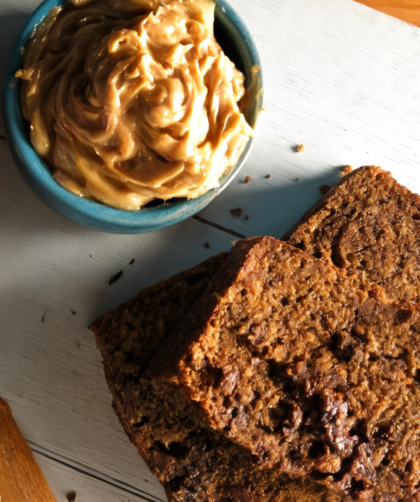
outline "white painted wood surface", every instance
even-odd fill
[[[164,500],[163,492],[126,438],[111,407],[111,399],[104,380],[100,356],[86,326],[101,313],[127,299],[142,288],[196,264],[212,254],[229,248],[233,235],[193,219],[161,232],[140,236],[112,236],[80,228],[53,213],[35,198],[19,177],[8,152],[6,140],[0,138],[0,394],[9,401],[19,425],[32,446],[59,501],[74,489],[78,502]],[[379,164],[391,170],[396,177],[413,190],[420,191],[419,155],[420,150],[420,30],[348,0],[230,0],[246,21],[258,44],[264,67],[266,109],[263,127],[254,151],[239,178],[201,214],[206,220],[246,236],[268,234],[279,236],[319,197],[318,186],[337,182],[339,170],[345,165]],[[0,0],[0,78],[12,41],[39,0]],[[121,280],[110,288],[108,279],[121,269],[125,271]],[[241,219],[233,217],[229,210],[240,206],[245,210]],[[298,144],[305,144],[304,153],[295,153]],[[253,179],[249,185],[242,182],[247,174]],[[5,133],[0,119],[0,136]],[[204,246],[207,241],[212,245],[208,251]]]
[[[232,227],[247,236],[265,234],[280,236],[319,198],[320,185],[335,183],[343,166],[375,164],[391,171],[399,181],[415,191],[420,191],[420,35],[420,29],[348,0],[231,0],[249,25],[259,48],[263,65],[265,85],[265,123],[258,141],[241,175],[218,200],[204,211],[203,216],[228,227]],[[242,207],[245,215],[239,221],[230,215],[230,208]],[[296,153],[296,145],[305,145],[304,153]],[[242,181],[248,174],[253,181],[245,186]],[[264,178],[271,172],[271,179]]]
[[[77,469],[68,468],[68,465],[49,456],[37,453],[36,446],[32,446],[35,448],[35,456],[43,472],[48,479],[49,485],[54,492],[58,501],[67,501],[72,494],[76,494],[76,500],[91,502],[138,502],[144,500],[155,500],[155,498],[148,496],[142,497],[137,490],[126,485],[121,488],[111,480],[105,479],[102,475],[98,478],[91,473],[87,474]]]

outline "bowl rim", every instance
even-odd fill
[[[147,232],[170,226],[186,219],[202,210],[230,184],[242,168],[251,152],[260,128],[263,105],[263,79],[261,62],[255,42],[241,17],[226,0],[213,0],[216,4],[216,17],[227,20],[233,25],[246,49],[253,66],[259,66],[257,74],[260,92],[257,101],[254,134],[247,143],[245,149],[234,168],[219,180],[219,186],[194,199],[174,199],[156,207],[142,208],[136,211],[130,211],[113,208],[96,201],[80,197],[68,191],[56,182],[51,174],[51,169],[37,153],[32,146],[25,128],[26,124],[21,111],[18,80],[14,75],[19,68],[25,48],[37,25],[42,21],[52,8],[64,4],[67,0],[44,0],[34,11],[17,37],[11,51],[6,69],[4,83],[4,115],[9,147],[19,172],[34,193],[51,208],[63,216],[81,225],[98,230],[114,233],[136,233]]]

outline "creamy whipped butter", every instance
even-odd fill
[[[71,192],[82,197],[92,198],[112,207],[135,211],[154,199],[166,200],[176,197],[196,198],[217,185],[220,178],[235,165],[253,131],[246,121],[239,104],[245,93],[244,76],[224,54],[213,34],[215,3],[211,0],[74,0],[59,8],[55,8],[36,30],[25,52],[23,68],[16,75],[24,80],[21,98],[24,116],[30,123],[30,137],[35,150],[53,167],[55,181]]]

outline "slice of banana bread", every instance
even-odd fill
[[[207,430],[190,431],[184,440],[167,443],[173,433],[179,433],[179,425],[173,424],[162,427],[166,420],[145,414],[143,394],[139,394],[139,376],[158,347],[165,342],[168,332],[187,311],[207,285],[214,273],[222,264],[225,257],[219,256],[194,269],[147,290],[134,299],[96,321],[92,326],[104,359],[106,376],[114,399],[114,406],[130,438],[139,450],[143,458],[165,487],[169,500],[180,501],[258,501],[304,501],[331,500],[324,487],[316,487],[307,482],[287,481],[269,471],[260,472],[245,451]],[[412,194],[379,168],[365,166],[346,177],[339,186],[330,191],[300,222],[300,226],[287,233],[291,242],[311,253],[331,257],[336,265],[352,270],[356,267],[366,269],[370,281],[381,280],[390,296],[402,295],[416,300],[420,285],[420,278],[417,272],[418,250],[415,245],[420,208],[419,197]],[[357,223],[369,237],[369,247],[356,246],[356,253],[347,251],[356,240],[352,236]],[[149,432],[155,426],[163,430],[162,440],[152,438],[157,435]],[[358,492],[360,497],[368,494],[355,482],[354,494]],[[378,211],[377,205],[386,206],[387,215],[384,219]],[[391,253],[384,233],[391,238],[392,247]],[[396,269],[398,274],[394,276],[388,272]],[[394,263],[401,257],[398,267]],[[364,429],[360,425],[354,431]]]
[[[406,298],[417,302],[420,298],[420,197],[397,183],[390,174],[375,166],[367,166],[358,169],[346,176],[337,186],[331,189],[282,239],[308,253],[319,257],[323,256],[331,260],[336,266],[350,271],[361,270],[365,272],[369,281],[382,285],[391,298]]]
[[[154,357],[147,373],[145,392],[149,393],[148,402],[163,403],[168,395],[174,396],[170,406],[162,405],[167,421],[177,422],[188,405],[196,425],[203,424],[247,449],[261,466],[295,476],[308,477],[342,495],[367,500],[412,500],[420,491],[420,392],[418,384],[420,365],[420,308],[407,300],[389,300],[383,288],[366,281],[360,273],[350,275],[285,243],[267,237],[242,240],[233,249],[199,301],[169,337],[167,344],[172,350],[161,350]]]
[[[97,344],[103,356],[106,379],[113,397],[113,405],[127,434],[152,472],[164,487],[169,501],[178,502],[335,502],[339,500],[328,489],[308,480],[292,480],[287,476],[268,470],[259,469],[257,463],[245,449],[228,441],[213,431],[195,426],[188,418],[180,424],[178,420],[168,421],[166,414],[160,415],[158,406],[147,402],[147,392],[141,392],[139,384],[140,376],[148,365],[150,359],[160,347],[167,346],[167,337],[179,320],[183,318],[199,296],[203,293],[217,270],[221,268],[226,258],[226,254],[221,254],[192,269],[147,289],[119,307],[96,320],[90,327],[96,336]]]

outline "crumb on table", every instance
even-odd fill
[[[135,261],[135,258],[133,258],[129,263],[129,265],[133,265]]]
[[[248,221],[249,220],[249,216],[247,214],[244,218],[245,221]]]
[[[251,181],[251,177],[249,176],[247,176],[244,181],[245,184],[249,184]]]
[[[206,242],[204,245],[205,248],[208,249],[210,248],[210,243]]]
[[[323,185],[319,187],[319,190],[322,195],[324,195],[329,191],[331,187],[328,185]]]
[[[265,177],[268,179],[272,178],[271,177],[271,174],[269,174]]]
[[[305,150],[305,146],[302,144],[297,147],[297,152],[301,153],[302,152]]]
[[[299,178],[295,178],[297,179],[294,181],[299,182]]]
[[[122,270],[116,274],[109,280],[109,284],[110,286],[116,282],[120,279],[123,273],[123,270]]]
[[[243,212],[242,208],[238,207],[239,208],[231,209],[230,211],[233,217],[234,216],[238,217],[242,216]]]

